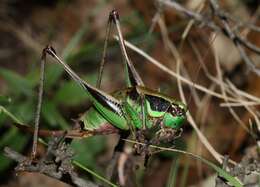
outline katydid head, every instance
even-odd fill
[[[172,102],[164,116],[163,120],[163,124],[167,127],[169,127],[175,129],[179,129],[183,124],[186,119],[187,106],[184,104],[180,102]]]

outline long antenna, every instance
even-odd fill
[[[40,115],[41,111],[42,101],[43,94],[44,78],[44,73],[46,58],[46,54],[45,50],[43,50],[41,59],[40,64],[41,64],[40,69],[40,79],[38,95],[38,100],[36,112],[35,117],[35,123],[33,140],[33,144],[31,156],[32,160],[36,157],[37,151],[38,140],[39,128]]]

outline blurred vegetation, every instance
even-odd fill
[[[1,34],[0,55],[0,105],[4,107],[25,124],[34,124],[39,78],[39,66],[41,51],[47,43],[51,43],[66,62],[85,80],[94,86],[97,79],[98,67],[101,59],[108,14],[111,9],[117,8],[121,16],[121,22],[123,29],[123,34],[126,39],[170,67],[176,67],[171,63],[172,58],[164,45],[160,30],[157,26],[152,33],[148,32],[152,23],[152,19],[156,11],[156,4],[148,1],[140,2],[135,0],[129,1],[104,1],[92,0],[86,1],[82,0],[72,1],[61,0],[51,1],[25,1],[15,0],[10,1],[5,0],[1,3],[0,14],[0,30]],[[90,105],[86,93],[66,75],[61,67],[48,58],[45,76],[43,105],[40,124],[42,129],[72,129],[73,120],[78,118]],[[228,114],[227,109],[217,106],[221,102],[212,99],[210,104],[206,106],[209,110],[207,120],[203,114],[204,110],[198,110],[195,106],[194,101],[189,102],[189,109],[195,116],[203,131],[212,143],[221,154],[229,154],[235,160],[239,160],[243,157],[245,149],[254,144],[252,138],[240,128]],[[189,184],[196,184],[213,172],[198,162],[194,162],[173,152],[163,152],[152,156],[149,167],[145,172],[142,167],[136,173],[136,183],[145,186],[179,186],[183,187]],[[112,152],[116,143],[118,136],[99,136],[80,140],[74,140],[72,145],[76,153],[75,159],[89,168],[105,176],[105,168],[112,156]],[[31,149],[32,135],[24,133],[13,127],[12,122],[7,116],[0,112],[0,180],[7,184],[12,180],[14,163],[2,155],[2,150],[7,145],[21,153],[29,154]],[[163,92],[179,99],[176,81],[150,64],[146,63],[144,59],[129,50],[129,54],[137,69],[148,86],[154,89],[159,89]],[[108,92],[123,88],[125,84],[123,71],[122,58],[118,44],[114,39],[110,39],[108,54],[108,58],[102,83],[102,89]],[[195,137],[191,127],[186,124],[184,128],[184,135],[176,141],[175,148],[186,150],[200,154],[210,160],[212,158]],[[167,10],[164,16],[171,40],[181,46],[181,34],[189,21],[178,18],[177,14]],[[259,77],[255,78],[253,74],[244,76],[244,71],[237,71],[233,68],[224,72],[232,80],[234,74],[244,80],[238,81],[238,87],[253,94],[259,94]],[[194,62],[194,55],[184,43],[183,48],[183,57],[192,80],[198,81],[206,86],[210,86],[207,79],[197,71],[198,63]],[[206,31],[200,32],[195,29],[190,34],[191,39],[198,45],[200,50],[207,54],[208,46],[204,42]],[[231,7],[227,1],[222,2],[226,7],[233,8],[241,7],[250,13],[254,13],[255,1],[238,1]],[[239,113],[244,122],[248,123],[248,114],[238,108]],[[204,58],[208,67],[212,66],[212,56]],[[185,87],[185,94],[190,95],[190,89]],[[237,66],[243,66],[241,61]],[[197,176],[201,180],[194,180]],[[188,0],[182,3],[189,4]],[[44,151],[43,145],[40,150]]]

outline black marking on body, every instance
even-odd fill
[[[131,69],[129,65],[130,64],[127,64],[127,67],[128,71],[127,69],[129,78],[131,85],[132,86],[137,86],[138,84],[137,80],[135,78],[134,74]]]
[[[150,103],[150,106],[153,111],[161,111],[159,112],[167,111],[167,110],[171,104],[170,102],[162,98],[150,95],[145,95],[146,100]]]
[[[169,106],[168,112],[169,112],[174,116],[180,116],[185,115],[185,113],[184,109],[183,109],[177,105],[173,104],[172,104],[170,108]]]
[[[136,89],[136,87],[132,87],[128,93],[129,96],[131,100],[136,101],[140,98],[140,96]]]
[[[86,87],[86,88],[93,97],[101,104],[107,108],[115,112],[121,116],[122,115],[121,110],[121,108],[119,104],[115,102],[110,100],[106,97],[97,91],[88,87]],[[115,108],[116,106],[118,108]],[[113,107],[114,105],[115,107]]]

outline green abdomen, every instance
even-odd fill
[[[93,106],[83,114],[80,119],[84,124],[84,129],[87,130],[94,130],[98,129],[102,126],[106,125],[109,122],[96,110]]]
[[[103,115],[93,106],[81,116],[80,120],[84,123],[84,129],[89,130],[96,130],[101,128],[109,124],[118,128],[122,130],[129,130],[129,125],[133,125],[135,129],[136,128],[142,128],[143,122],[142,116],[141,101],[140,95],[137,93],[137,89],[134,87],[130,87],[132,88],[127,88],[123,90],[119,90],[113,93],[112,95],[122,103],[126,114],[127,115],[121,118],[124,118],[127,122],[128,126],[124,125],[116,124],[111,124],[109,123],[110,119],[108,119],[109,117]],[[145,102],[145,117],[146,121],[145,123],[147,127],[147,128],[151,128],[157,119],[159,119],[164,115],[165,111],[160,111],[156,108],[152,107],[158,105],[154,105],[155,101],[150,99],[148,99],[153,97],[149,95],[148,96],[147,92],[145,93],[146,97],[149,97]]]

